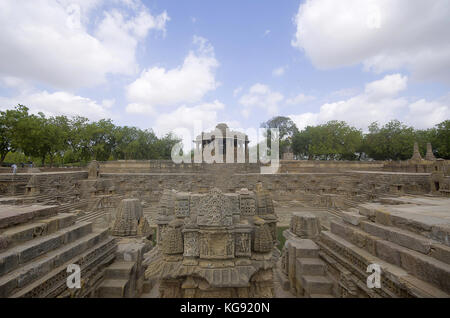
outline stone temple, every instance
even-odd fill
[[[164,297],[252,297],[347,298],[450,297],[450,161],[435,158],[429,144],[425,158],[411,145],[412,159],[400,162],[369,162],[280,160],[279,170],[272,174],[261,174],[261,163],[175,163],[171,161],[125,161],[91,162],[87,168],[46,168],[30,171],[20,168],[15,176],[8,170],[0,171],[0,297],[96,297],[141,298]],[[220,141],[228,154],[237,148],[246,154],[248,137]],[[212,142],[212,137],[202,136],[198,140],[199,149]],[[79,282],[78,287],[73,287],[69,282]]]

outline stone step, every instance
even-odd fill
[[[433,240],[424,237],[418,234],[413,233],[406,230],[399,229],[399,228],[381,225],[377,223],[371,222],[361,222],[361,229],[365,232],[380,238],[410,249],[420,252],[424,254],[429,254],[433,243]]]
[[[129,280],[123,279],[105,279],[99,287],[99,297],[102,298],[123,298],[127,296],[129,284]]]
[[[71,226],[60,230],[55,233],[29,241],[25,243],[7,250],[6,252],[0,253],[0,276],[4,275],[29,262],[44,254],[59,248],[60,247],[70,243],[92,232],[92,223],[83,222],[79,222]]]
[[[0,244],[0,251],[3,251],[12,247],[31,240],[36,238],[42,236],[48,235],[54,233],[59,230],[65,228],[74,224],[76,219],[75,215],[71,214],[63,213],[59,213],[59,214],[48,219],[44,219],[27,224],[23,224],[11,227],[6,229],[0,233],[0,236],[4,239],[6,243],[3,247]]]
[[[51,216],[57,214],[57,206],[32,205],[28,206],[2,205],[0,207],[0,229],[8,228],[15,225],[20,224],[26,223],[32,220],[37,218],[41,218]]]
[[[124,261],[116,261],[107,268],[106,267],[105,276],[108,279],[129,279],[136,265],[136,262]]]
[[[289,250],[289,254],[294,256],[295,254],[295,258],[301,258],[299,257],[308,258],[318,258],[319,248],[312,240],[308,239],[303,239],[296,237],[291,237],[285,244]]]
[[[363,221],[367,220],[368,219],[367,217],[356,212],[353,212],[344,211],[340,212],[342,218],[344,222],[354,225],[358,225]]]
[[[93,233],[97,237],[89,240],[81,254],[77,255],[73,258],[61,265],[57,267],[45,275],[11,295],[12,298],[25,297],[53,297],[62,288],[68,290],[67,285],[67,278],[69,274],[67,270],[69,264],[81,264],[81,278],[86,281],[92,274],[99,275],[91,270],[98,267],[99,271],[112,262],[115,257],[115,253],[117,246],[114,238],[108,236],[106,231],[104,231]],[[46,290],[42,290],[42,285],[46,285],[49,287]]]
[[[331,280],[328,278],[324,276],[318,276],[306,275],[301,277],[301,279],[302,285],[305,291],[305,294],[330,294],[332,291],[333,284]]]
[[[409,294],[419,298],[428,297],[437,297],[435,298],[449,297],[449,294],[438,287],[414,276],[406,270],[400,267],[370,253],[366,250],[351,243],[344,238],[329,231],[322,231],[320,239],[321,239],[322,248],[328,248],[332,251],[337,250],[336,254],[338,258],[344,258],[359,270],[364,276],[368,275],[366,272],[368,264],[377,264],[381,266],[382,283],[384,277],[396,282],[399,286],[396,290],[399,288],[406,290]]]
[[[105,210],[98,210],[100,211],[91,212],[87,214],[83,215],[78,218],[79,221],[93,221],[98,218],[102,217],[107,214],[107,211]]]
[[[417,234],[413,233],[393,227],[384,226],[371,222],[362,222],[360,227],[353,227],[342,222],[332,221],[331,224],[331,232],[340,236],[360,247],[364,248],[376,256],[376,242],[379,240],[387,241],[406,248],[423,254],[445,264],[450,264],[450,247],[430,239],[425,238]]]
[[[407,272],[420,279],[430,283],[438,287],[444,291],[450,294],[450,266],[447,264],[434,258],[398,245],[394,243],[383,240],[376,241],[376,256],[406,270]]]
[[[369,203],[360,205],[359,208],[360,214],[367,216],[370,220],[382,225],[394,227],[433,239],[444,245],[450,246],[450,225],[447,219],[430,215],[425,215],[421,213],[416,213],[404,211],[396,211],[387,206]]]
[[[325,273],[325,263],[321,260],[317,258],[298,258],[296,261],[296,272],[297,270],[296,276],[299,277],[303,275],[324,275]]]
[[[108,235],[108,230],[106,229],[98,232],[89,233],[81,238],[71,243],[64,244],[59,248],[50,252],[36,260],[27,264],[0,278],[0,297],[9,297],[14,292],[25,287],[60,266],[68,262],[75,257],[95,245],[107,239]]]

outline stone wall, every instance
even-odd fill
[[[329,161],[307,160],[281,160],[280,163],[281,163],[280,172],[283,173],[308,172],[323,172],[336,171],[359,170],[380,170],[384,167],[385,163],[384,161]]]
[[[33,174],[31,173],[21,173],[14,176],[11,174],[0,174],[0,195],[20,195],[25,193],[25,187],[33,175],[35,175],[39,186],[41,195],[70,192],[75,191],[80,180],[87,179],[87,171],[63,172],[45,172]]]

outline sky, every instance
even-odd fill
[[[282,0],[229,0],[225,1],[195,0],[0,0],[0,109],[12,108],[19,103],[28,106],[33,113],[43,112],[47,115],[85,116],[91,120],[111,118],[115,124],[151,128],[158,135],[174,132],[187,141],[196,135],[197,129],[208,130],[223,121],[236,130],[257,129],[261,123],[276,115],[290,116],[300,129],[332,120],[344,120],[353,126],[364,130],[376,120],[381,126],[393,118],[418,128],[428,128],[450,118],[450,0]]]

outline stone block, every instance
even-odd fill
[[[392,224],[390,217],[390,213],[386,211],[380,209],[376,209],[378,210],[375,210],[375,222],[384,225],[391,226]]]
[[[319,259],[315,258],[299,258],[295,261],[297,262],[296,267],[296,275],[298,281],[302,275],[324,275],[325,273],[325,263]]]
[[[330,294],[332,291],[333,284],[332,284],[331,280],[326,277],[322,276],[303,276],[302,279],[302,284],[305,290],[309,295],[314,294]]]
[[[401,262],[400,255],[397,248],[396,248],[394,244],[383,240],[380,240],[376,242],[376,256],[380,258],[385,261],[398,266],[401,266]]]
[[[320,233],[320,220],[316,215],[309,213],[295,212],[297,213],[293,213],[291,220],[290,229],[294,234],[302,238],[317,238]]]
[[[7,249],[8,245],[9,247],[8,237],[4,235],[0,235],[0,251]]]
[[[311,258],[318,257],[319,248],[316,243],[315,243],[311,240],[307,239],[303,239],[295,238],[296,239],[292,239],[287,242],[287,246],[289,247],[289,254],[292,254],[291,250],[292,250],[295,258],[299,258],[302,257],[307,258]]]
[[[13,270],[17,267],[19,263],[19,259],[17,254],[16,254],[14,250],[13,250],[0,254],[0,277]]]
[[[361,225],[362,229],[368,233],[376,236],[380,238],[391,242],[411,249],[422,253],[427,254],[430,252],[431,240],[420,236],[414,233],[409,233],[404,230],[398,229],[394,227],[386,227],[375,223],[367,222],[363,222]]]
[[[432,226],[431,233],[431,237],[434,239],[439,241],[448,246],[450,246],[450,225],[446,224],[442,224],[444,225],[438,225]]]
[[[399,252],[401,259],[401,267],[416,277],[437,286],[445,292],[450,293],[450,266],[447,264],[428,256],[399,247]]]
[[[341,212],[343,221],[356,226],[360,224],[362,220],[363,221],[368,219],[367,218],[366,216],[355,213],[349,212]]]
[[[370,219],[375,217],[375,212],[373,208],[369,206],[363,205],[361,205],[357,208],[359,208],[359,213],[364,216],[368,217]]]
[[[450,247],[447,246],[442,244],[434,243],[431,246],[431,250],[430,255],[434,258],[450,265]]]

